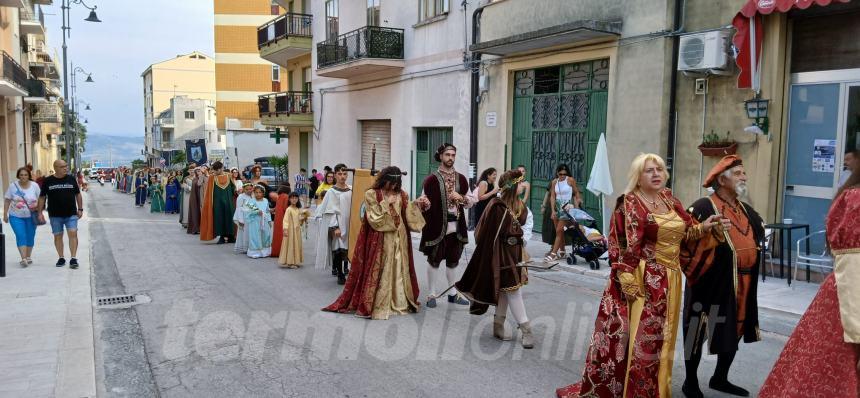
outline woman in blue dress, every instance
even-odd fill
[[[147,174],[144,170],[140,170],[137,174],[134,180],[135,198],[135,207],[143,207],[146,203],[147,196],[148,194],[147,189],[148,185],[147,178]]]
[[[174,214],[178,213],[179,209],[179,195],[180,189],[176,182],[175,177],[172,176],[168,178],[167,184],[165,188],[166,195],[165,207],[164,212],[168,214]]]
[[[244,205],[245,224],[244,226],[247,231],[248,241],[248,246],[247,255],[252,258],[258,258],[269,257],[271,253],[272,237],[272,221],[269,209],[269,203],[265,195],[266,189],[261,185],[254,186],[254,198],[246,201]]]

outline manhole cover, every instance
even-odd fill
[[[139,304],[147,303],[151,301],[148,296],[142,295],[118,295],[114,296],[98,297],[96,303],[98,308],[103,308],[107,309],[116,308],[127,308]]]

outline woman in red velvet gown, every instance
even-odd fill
[[[860,313],[860,236],[860,173],[855,171],[838,194],[831,207],[826,222],[827,240],[835,259],[835,271],[827,277],[813,301],[799,322],[759,393],[760,397],[770,398],[815,397],[837,398],[860,397]]]
[[[587,354],[581,382],[557,389],[557,396],[561,398],[584,397],[667,397],[671,395],[671,375],[682,297],[682,274],[679,257],[681,246],[686,241],[700,241],[699,246],[704,250],[715,247],[723,225],[715,214],[700,224],[689,216],[682,205],[665,186],[668,177],[663,159],[653,154],[642,154],[632,161],[626,193],[619,198],[611,220],[609,247],[611,270],[609,281],[601,299],[591,343]]]

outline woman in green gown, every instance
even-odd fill
[[[151,201],[151,213],[163,213],[165,205],[164,196],[164,188],[160,180],[155,176],[150,177],[150,184],[146,191],[149,196]]]

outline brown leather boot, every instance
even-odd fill
[[[520,329],[522,334],[522,347],[526,349],[530,349],[534,348],[534,337],[531,329],[530,322],[525,322],[518,325]]]
[[[504,327],[506,316],[504,315],[494,315],[493,328],[493,336],[498,339],[504,341],[508,341],[512,339],[512,335],[505,332],[505,327]]]

